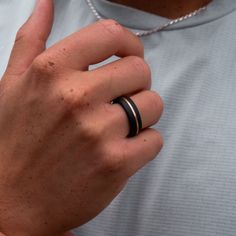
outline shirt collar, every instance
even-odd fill
[[[166,18],[153,14],[130,7],[115,3],[105,0],[91,0],[95,6],[98,12],[105,18],[110,18],[115,20],[125,27],[133,29],[142,30],[146,30],[161,26],[165,24],[171,20]],[[207,23],[229,14],[235,10],[236,10],[236,0],[229,0],[225,1],[219,0],[214,0],[208,4],[207,9],[201,12],[197,15],[184,21],[178,23],[170,26],[163,30],[170,30],[182,28],[191,27],[201,24]]]

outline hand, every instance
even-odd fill
[[[91,25],[73,34],[45,50],[45,43],[50,32],[53,20],[53,5],[51,0],[40,0],[33,14],[30,18],[18,32],[8,66],[0,84],[0,228],[4,234],[12,236],[17,235],[48,236],[61,235],[71,229],[81,225],[90,220],[102,211],[123,188],[130,176],[154,158],[160,150],[162,145],[162,138],[158,132],[148,127],[156,123],[160,117],[162,110],[162,101],[158,94],[150,90],[151,78],[150,70],[143,58],[143,46],[140,40],[130,32],[112,20],[104,20]],[[109,104],[112,100],[122,95],[130,95],[140,111],[143,123],[143,129],[137,136],[130,138],[126,137],[129,131],[129,126],[125,112],[118,104]],[[93,70],[88,71],[88,66],[102,61],[113,55],[118,55],[121,59]]]

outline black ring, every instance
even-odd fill
[[[130,127],[130,131],[129,132],[128,137],[132,137],[138,134],[139,132],[142,128],[142,122],[139,110],[138,109],[134,102],[130,98],[125,96],[121,96],[113,100],[112,104],[118,103],[117,104],[121,105],[125,112],[127,116],[129,123]]]

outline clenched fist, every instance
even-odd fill
[[[52,27],[53,17],[53,5],[51,0],[40,0],[28,21],[22,26],[17,35],[8,66],[0,84],[0,231],[8,236],[59,236],[71,229],[87,222],[104,209],[121,190],[132,175],[158,154],[162,145],[162,138],[158,132],[148,127],[156,123],[160,117],[163,107],[162,102],[158,94],[150,90],[151,78],[150,70],[143,58],[143,46],[140,40],[130,32],[112,20],[103,20],[84,28],[45,50],[45,43]],[[128,139],[129,125],[126,114],[120,104],[110,104],[114,99],[123,95],[129,95],[137,106],[142,118],[143,128],[137,136]],[[88,70],[88,66],[103,61],[113,55],[117,55],[120,59],[93,70]]]

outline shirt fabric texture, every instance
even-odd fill
[[[158,92],[163,99],[165,107],[163,115],[159,123],[153,127],[160,131],[164,139],[164,146],[157,158],[148,164],[132,177],[124,189],[112,202],[107,208],[91,221],[75,230],[76,235],[83,236],[236,236],[236,230],[236,88],[236,0],[214,0],[200,14],[161,31],[142,38],[145,49],[145,58],[152,70],[152,89]],[[0,0],[0,76],[4,72],[14,40],[17,29],[21,26],[31,13],[35,3],[33,0]],[[55,20],[52,32],[47,43],[48,47],[66,36],[96,21],[95,17],[84,0],[55,0]],[[149,29],[166,23],[168,19],[132,8],[109,2],[105,0],[92,0],[100,13],[104,18],[113,18],[132,31]],[[112,57],[94,67],[119,59]]]

